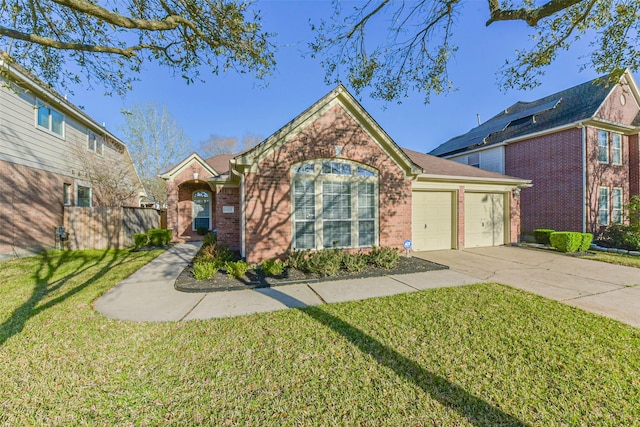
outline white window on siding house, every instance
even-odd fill
[[[469,154],[467,160],[467,164],[474,167],[480,168],[480,154],[481,153],[477,152],[475,153]]]
[[[614,187],[612,194],[612,222],[616,224],[621,224],[623,221],[623,193],[622,188]]]
[[[622,165],[622,135],[617,133],[612,133],[611,148],[611,163],[615,165]]]
[[[96,153],[102,156],[104,148],[104,137],[96,134],[88,130],[87,136],[88,140],[87,146],[88,150]]]
[[[378,174],[376,170],[347,161],[320,160],[307,162],[292,168],[293,190],[293,248],[298,249],[369,247],[378,243],[378,195],[377,191]]]
[[[608,131],[598,130],[598,161],[601,163],[609,163],[609,144]]]
[[[78,185],[77,188],[76,202],[76,206],[83,207],[92,207],[92,201],[91,188],[86,186]]]
[[[71,205],[71,188],[72,188],[71,184],[65,183],[63,185],[63,203],[66,207]]]
[[[36,106],[36,122],[37,126],[55,134],[61,137],[64,137],[64,115],[37,99]]]
[[[601,226],[605,226],[609,225],[609,188],[605,187],[600,187],[599,191],[598,208],[599,218],[599,222]]]

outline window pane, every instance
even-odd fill
[[[100,155],[104,154],[103,153],[104,141],[104,137],[98,137],[96,141],[96,153]]]
[[[351,165],[343,163],[337,162],[324,162],[322,165],[322,173],[325,174],[350,175],[351,175]]]
[[[614,133],[612,136],[612,145],[611,149],[612,161],[613,164],[622,164],[622,138],[620,134]]]
[[[315,248],[315,225],[314,221],[296,221],[295,226],[295,240],[294,242],[295,248],[306,249]]]
[[[622,197],[622,188],[614,188],[612,195],[612,221],[618,224],[622,223],[623,202]]]
[[[323,221],[323,245],[325,248],[342,247],[351,247],[351,221]]]
[[[374,183],[360,183],[358,186],[358,219],[371,219],[375,218],[375,206]]]
[[[294,219],[295,223],[294,232],[294,247],[302,249],[316,248],[315,239],[315,183],[311,181],[296,181],[294,184]]]
[[[358,224],[359,237],[358,240],[359,240],[358,245],[362,247],[365,246],[373,246],[375,243],[375,224],[374,220],[360,220]]]
[[[63,115],[57,111],[52,109],[50,110],[51,114],[51,119],[52,123],[51,127],[51,131],[61,136],[63,135]]]
[[[609,225],[609,188],[600,188],[599,197],[599,217],[600,225]]]
[[[77,206],[84,207],[90,207],[91,205],[91,189],[88,187],[81,186],[79,185],[77,189]]]
[[[313,164],[306,164],[298,167],[296,171],[297,174],[314,174],[315,172],[315,165]]]
[[[199,227],[204,227],[208,229],[210,228],[210,219],[211,215],[210,211],[211,201],[209,193],[202,191],[198,191],[193,194],[192,198],[193,206],[193,229],[195,230]]]
[[[351,219],[351,183],[335,182],[323,182],[323,220],[338,219]]]
[[[608,162],[608,132],[600,130],[598,132],[598,161],[604,163]]]
[[[96,149],[96,135],[90,132],[88,134],[88,145],[87,147],[89,151],[95,151]]]
[[[376,176],[376,173],[370,170],[360,167],[358,167],[357,170],[356,174],[359,176],[367,177],[371,177]]]
[[[38,101],[37,118],[37,122],[38,126],[40,126],[46,129],[49,129],[49,109],[40,103]]]
[[[66,205],[70,205],[71,203],[71,184],[66,183],[64,184],[63,185],[63,204]]]

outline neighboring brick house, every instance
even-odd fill
[[[452,138],[429,153],[480,168],[525,178],[532,181],[533,187],[523,192],[521,197],[522,227],[527,233],[537,228],[550,228],[558,230],[600,232],[604,226],[623,221],[623,206],[630,197],[640,193],[639,127],[640,123],[640,95],[635,80],[627,70],[616,85],[608,84],[609,78],[599,78],[532,102],[518,102],[465,134]]]
[[[0,66],[3,71],[0,81],[0,259],[32,253],[55,246],[56,227],[63,224],[64,206],[90,206],[114,196],[107,188],[96,184],[99,173],[108,170],[112,175],[117,172],[118,184],[108,188],[112,190],[118,186],[126,190],[118,194],[130,194],[129,200],[120,200],[121,205],[137,206],[142,186],[125,145],[86,114],[18,65],[0,56]]]
[[[518,188],[528,186],[528,181],[478,169],[399,148],[343,86],[339,86],[257,146],[239,154],[216,156],[206,160],[194,153],[161,176],[167,181],[168,193],[167,222],[176,239],[195,239],[197,227],[217,230],[218,241],[238,250],[250,263],[281,255],[292,249],[351,248],[368,248],[381,245],[402,248],[405,240],[412,239],[416,250],[455,248],[471,245],[497,245],[510,242],[519,235]]]

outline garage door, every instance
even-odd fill
[[[414,191],[412,194],[412,230],[413,250],[418,251],[444,249],[448,249],[452,248],[452,241],[453,198],[453,192],[426,192]]]
[[[466,248],[475,247],[480,247],[495,246],[504,244],[505,236],[505,216],[504,195],[499,193],[465,193],[465,224],[464,222],[465,236],[464,245]]]

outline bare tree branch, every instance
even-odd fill
[[[581,2],[583,0],[551,0],[542,6],[535,8],[501,9],[497,0],[488,0],[490,13],[490,19],[485,23],[488,26],[496,21],[519,20],[524,21],[529,25],[534,27],[538,24],[539,20],[548,17],[573,5]]]

